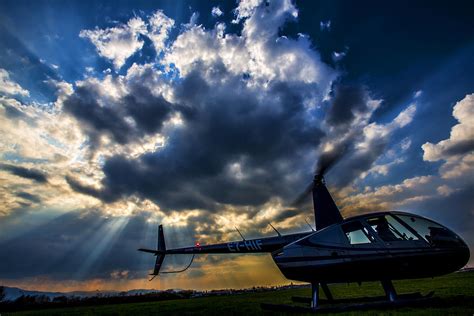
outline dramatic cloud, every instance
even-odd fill
[[[0,163],[0,169],[5,170],[17,176],[29,179],[36,181],[40,183],[45,183],[47,180],[47,176],[42,172],[37,170],[31,169]]]
[[[288,18],[294,18],[297,10],[287,2],[276,2],[267,7],[255,7],[255,16],[268,15],[264,24],[253,15],[245,20],[242,35],[224,34],[221,25],[209,31],[198,25],[184,30],[171,45],[163,60],[168,65],[173,64],[180,73],[180,80],[172,82],[157,78],[152,85],[148,85],[160,70],[136,66],[130,68],[126,76],[107,81],[119,92],[112,96],[104,89],[104,82],[89,80],[80,84],[74,93],[64,103],[64,108],[81,122],[91,144],[96,144],[103,135],[111,137],[119,144],[125,144],[143,135],[161,133],[167,139],[164,147],[132,159],[119,155],[106,159],[103,167],[104,177],[99,188],[89,188],[73,178],[68,177],[68,183],[76,190],[109,202],[133,195],[150,199],[165,209],[202,209],[217,210],[218,204],[257,205],[265,203],[273,196],[288,197],[295,189],[289,189],[301,180],[298,174],[288,177],[292,170],[299,170],[317,146],[323,134],[311,114],[315,107],[326,95],[335,72],[322,63],[306,38],[292,40],[278,36],[278,30]],[[282,62],[274,64],[275,59]]]
[[[144,42],[141,36],[145,36],[150,39],[155,49],[157,54],[161,53],[165,48],[165,43],[168,38],[169,34],[175,23],[175,21],[164,14],[161,10],[156,10],[145,23],[140,17],[135,17],[131,19],[125,24],[121,24],[115,27],[103,29],[83,30],[79,33],[80,37],[89,39],[95,46],[99,55],[112,61],[117,70],[121,68],[125,63],[127,59],[141,49],[143,48]]]
[[[89,39],[96,47],[98,54],[112,61],[116,69],[120,69],[125,63],[126,59],[142,48],[144,42],[138,37],[142,33],[146,33],[146,26],[144,22],[141,18],[136,17],[129,20],[127,24],[105,29],[83,30],[79,33],[80,37]]]
[[[287,201],[305,187],[316,159],[316,152],[346,154],[336,175],[336,184],[343,187],[368,170],[383,152],[393,132],[411,122],[416,108],[414,104],[403,111],[391,122],[384,124],[368,123],[381,101],[371,99],[366,88],[359,86],[336,85],[334,92],[329,94],[336,72],[323,63],[304,35],[294,39],[279,36],[278,31],[286,21],[297,17],[297,10],[290,2],[282,1],[263,5],[256,2],[241,2],[236,10],[237,19],[243,20],[242,35],[226,34],[224,24],[217,24],[214,29],[206,30],[201,26],[191,25],[184,29],[165,52],[162,62],[168,74],[149,65],[133,65],[124,76],[106,76],[102,81],[92,78],[79,83],[74,94],[64,101],[64,109],[79,120],[88,137],[91,150],[101,152],[105,159],[102,170],[104,177],[92,187],[72,176],[67,177],[68,184],[78,192],[92,196],[108,203],[132,196],[149,199],[168,212],[174,210],[206,209],[215,212],[228,205],[258,207],[276,196]],[[125,146],[135,139],[158,134],[165,139],[161,146],[131,157],[120,152],[106,151],[103,138]],[[179,76],[179,80],[166,80],[164,76]],[[327,112],[323,121],[317,119],[326,108]],[[159,11],[160,20],[167,20],[163,13]],[[325,99],[326,107],[319,106]]]
[[[10,74],[4,69],[0,69],[0,93],[8,95],[14,95],[29,96],[29,91],[26,90],[22,88],[19,84],[15,82],[10,79]]]
[[[151,40],[157,53],[159,53],[165,49],[165,42],[169,35],[169,33],[173,27],[175,22],[174,20],[166,16],[162,11],[158,10],[150,17],[149,21],[149,25],[150,31],[146,34]]]
[[[422,145],[424,153],[423,160],[432,162],[441,160],[444,161],[439,170],[439,173],[446,183],[438,188],[438,192],[444,196],[448,196],[452,193],[474,185],[474,111],[474,94],[469,94],[462,100],[456,103],[453,109],[453,116],[460,122],[451,128],[450,138],[434,144],[428,142]]]
[[[451,157],[465,154],[474,151],[474,94],[469,95],[466,95],[464,99],[456,103],[453,109],[453,116],[458,120],[459,124],[455,125],[451,130],[450,138],[442,141],[436,144],[429,143],[425,143],[422,147],[424,151],[424,160],[429,161],[447,160]]]
[[[224,14],[222,10],[218,7],[213,7],[211,13],[213,17],[219,17],[223,15]]]

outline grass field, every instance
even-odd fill
[[[197,298],[167,301],[142,303],[110,305],[61,309],[55,309],[21,312],[13,315],[147,315],[168,314],[179,315],[194,314],[227,316],[228,315],[251,315],[269,313],[261,310],[260,303],[291,304],[291,296],[310,296],[310,288],[295,289],[227,296]],[[394,308],[382,310],[371,310],[362,312],[338,313],[338,315],[354,315],[362,313],[376,315],[391,315],[395,314],[412,315],[474,315],[474,272],[462,272],[432,279],[409,280],[397,281],[394,284],[399,294],[419,291],[425,294],[435,289],[436,299],[427,306]],[[383,295],[383,291],[379,283],[365,283],[360,286],[356,284],[339,284],[330,286],[335,298],[354,298],[364,296],[376,296]]]

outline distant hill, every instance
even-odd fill
[[[25,290],[20,288],[14,287],[10,287],[4,286],[6,296],[4,300],[14,300],[19,297],[23,295],[28,296],[37,296],[44,295],[52,299],[56,297],[63,296],[89,297],[98,295],[109,296],[118,295],[122,291],[84,291],[62,292],[51,292],[43,291]],[[126,296],[130,296],[139,294],[143,294],[161,292],[160,290],[139,289],[135,289],[124,292]]]

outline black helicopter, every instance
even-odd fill
[[[160,273],[173,273],[186,271],[192,263],[192,259],[187,267],[178,271],[160,271],[165,255],[180,254],[196,254],[251,253],[270,253],[277,266],[285,277],[289,279],[311,283],[312,287],[311,310],[318,310],[320,285],[329,301],[333,299],[327,284],[372,281],[381,281],[386,296],[386,302],[393,303],[400,301],[391,280],[440,276],[456,271],[464,266],[468,261],[470,256],[469,248],[459,236],[447,228],[429,219],[416,215],[403,212],[383,212],[366,214],[344,219],[326,187],[323,175],[328,167],[318,168],[312,183],[298,200],[312,192],[316,229],[309,232],[285,235],[281,234],[272,226],[279,236],[253,239],[245,239],[238,241],[207,245],[197,245],[190,247],[171,249],[166,248],[162,224],[158,230],[158,249],[137,249],[141,251],[151,253],[157,256],[152,279]]]

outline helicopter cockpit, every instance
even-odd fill
[[[460,237],[445,227],[430,220],[424,218],[409,214],[396,214],[395,216],[403,223],[413,231],[421,238],[427,242],[432,246],[440,247],[447,246],[460,245],[464,245],[464,243]],[[407,238],[415,238],[415,236]]]
[[[395,245],[399,246],[438,247],[464,245],[463,241],[454,233],[445,227],[430,220],[413,214],[398,212],[382,213],[370,214],[349,219],[340,224],[325,228],[315,233],[308,237],[309,241],[316,244],[326,243],[335,244],[349,244],[353,246],[382,246],[383,243],[386,246]]]

